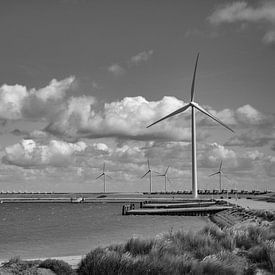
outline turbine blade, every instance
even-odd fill
[[[148,170],[150,170],[150,162],[148,158],[147,162],[148,166]]]
[[[106,174],[106,176],[110,179],[112,179],[112,177]]]
[[[97,179],[103,176],[105,174],[103,173],[101,174],[97,177],[95,178]]]
[[[214,173],[209,175],[209,177],[213,176],[220,173],[219,171]]]
[[[208,116],[214,120],[219,123],[226,128],[231,131],[234,132],[234,130],[233,130],[228,126],[225,124],[220,120],[211,114],[199,105],[197,103],[193,104],[192,105],[200,111]]]
[[[165,176],[167,174],[169,167],[170,166],[168,166],[164,174]]]
[[[105,171],[105,163],[104,161],[103,168],[103,174]]]
[[[222,161],[220,162],[219,171],[221,171],[223,161],[222,163]]]
[[[199,52],[196,59],[195,67],[193,75],[193,77],[191,89],[191,102],[193,101],[194,97],[194,93],[195,83],[196,73],[199,56]]]
[[[141,178],[141,179],[145,177],[149,172],[150,174],[150,170],[148,170]]]
[[[162,174],[156,171],[151,171],[156,174],[160,175]]]
[[[146,127],[147,128],[148,128],[161,121],[165,119],[173,116],[184,111],[190,107],[190,103],[189,103],[184,106],[180,108],[166,116],[153,123]]]

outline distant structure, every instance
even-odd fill
[[[105,163],[104,161],[102,172],[99,176],[96,177],[96,179],[98,179],[102,177],[103,177],[104,185],[104,193],[106,193],[106,177],[111,178],[109,179],[113,179],[108,175],[106,174],[105,169]]]
[[[150,163],[149,158],[147,161],[148,169],[146,173],[141,177],[141,179],[143,178],[148,174],[149,174],[149,178],[150,190],[149,192],[151,195],[152,191],[152,171],[150,167]]]
[[[170,167],[168,166],[164,173],[162,174],[161,174],[157,172],[157,176],[164,177],[164,181],[165,185],[164,188],[165,186],[165,192],[167,192],[167,179],[171,184],[171,182],[168,177],[168,171]]]
[[[223,176],[229,180],[230,180],[229,177],[226,176],[222,170],[222,166],[223,162],[221,160],[220,164],[219,169],[218,171],[214,173],[209,175],[209,177],[216,175],[219,175],[219,190],[221,193],[222,189],[222,176]]]
[[[220,120],[201,107],[198,103],[194,102],[194,95],[195,83],[196,73],[199,56],[199,54],[198,53],[196,60],[191,89],[191,102],[173,112],[166,116],[153,123],[146,127],[148,128],[161,121],[185,111],[191,107],[191,111],[192,117],[191,116],[192,134],[192,191],[194,198],[198,198],[197,174],[197,169],[196,148],[196,130],[195,109],[196,109],[208,116],[219,123],[226,128],[233,132],[235,132]]]

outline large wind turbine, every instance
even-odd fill
[[[141,179],[144,178],[148,173],[149,175],[150,189],[150,195],[152,192],[152,171],[150,167],[150,163],[148,158],[147,163],[148,167],[148,171],[141,177]]]
[[[235,132],[220,120],[212,115],[198,104],[199,103],[194,102],[194,95],[195,83],[196,73],[199,56],[199,54],[198,53],[196,60],[191,89],[191,99],[190,103],[187,104],[171,113],[146,127],[148,128],[157,123],[168,118],[176,115],[187,110],[190,106],[191,107],[191,111],[192,117],[191,116],[192,134],[192,191],[194,198],[198,198],[197,185],[197,170],[196,149],[196,128],[195,113],[195,109],[199,110],[200,111],[211,118],[219,123],[226,128],[233,132]]]
[[[157,173],[158,175],[156,176],[164,177],[165,188],[165,192],[167,192],[167,179],[170,183],[170,181],[167,174],[169,169],[169,165],[163,174]]]
[[[222,170],[222,163],[223,163],[221,160],[220,164],[219,169],[218,171],[214,173],[209,175],[209,177],[216,175],[220,174],[219,175],[219,187],[221,193],[222,190],[222,176],[223,176],[229,180],[230,180],[224,173]]]
[[[105,163],[104,161],[102,173],[98,176],[95,178],[98,179],[102,177],[103,177],[104,185],[104,193],[106,193],[106,177],[110,178],[111,180],[111,177],[110,176],[106,174],[105,169]]]

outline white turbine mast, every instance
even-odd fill
[[[168,177],[168,171],[170,167],[168,166],[164,173],[163,174],[156,172],[157,174],[157,176],[164,177],[164,182],[165,186],[164,184],[165,190],[166,193],[167,191],[167,181],[169,181],[171,183],[170,179]]]
[[[197,66],[199,57],[199,52],[196,59],[196,60],[191,89],[191,101],[187,104],[171,113],[146,127],[148,128],[159,122],[168,118],[176,115],[185,111],[191,107],[191,111],[192,117],[191,115],[192,137],[192,191],[194,198],[198,198],[197,174],[197,169],[196,148],[196,130],[195,109],[196,109],[208,116],[229,130],[233,132],[234,132],[230,127],[225,124],[220,120],[211,114],[199,105],[198,103],[194,102],[194,98],[195,82]]]
[[[149,175],[149,180],[150,188],[150,192],[149,192],[151,195],[152,191],[152,171],[150,167],[150,163],[149,158],[147,161],[148,169],[146,173],[141,177],[141,179],[144,178],[148,173]]]
[[[96,177],[96,179],[98,179],[102,177],[103,177],[104,187],[104,193],[106,193],[106,177],[111,178],[109,179],[113,179],[108,175],[106,174],[105,169],[105,163],[104,161],[102,172],[99,176]]]
[[[221,160],[220,164],[219,169],[218,171],[214,173],[209,175],[209,177],[216,175],[219,175],[219,189],[221,193],[222,190],[222,176],[223,176],[229,180],[230,180],[229,177],[227,177],[224,173],[222,169],[222,165],[223,163]]]

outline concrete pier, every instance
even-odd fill
[[[154,202],[146,203],[141,203],[141,208],[149,208],[153,209],[158,208],[184,208],[201,207],[205,207],[212,206],[216,204],[216,202],[212,201],[214,202],[193,202],[175,203],[152,203]]]
[[[121,213],[124,215],[174,215],[195,216],[205,216],[217,213],[217,212],[225,210],[230,209],[233,207],[231,206],[218,206],[198,207],[192,207],[184,208],[186,207],[176,208],[158,208],[154,209],[146,208],[136,209],[132,209],[129,207],[125,207],[124,205],[124,211]]]

